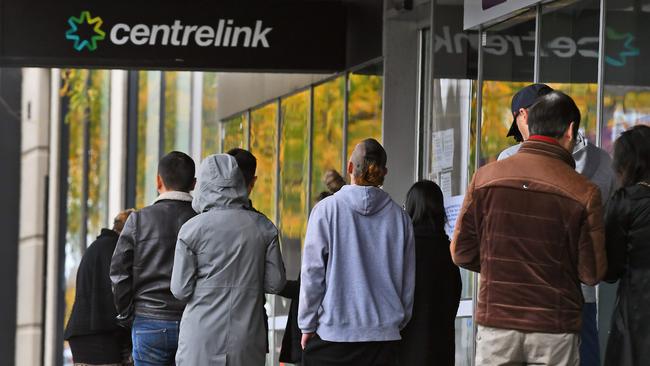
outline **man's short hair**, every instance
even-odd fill
[[[188,192],[191,190],[194,183],[195,175],[195,164],[191,157],[184,153],[177,151],[172,151],[161,158],[158,165],[158,172],[166,188],[170,190]]]
[[[254,178],[256,173],[257,162],[255,156],[249,151],[244,149],[238,148],[233,148],[226,153],[234,157],[244,177],[245,184],[248,186],[250,185]]]
[[[528,123],[530,135],[540,135],[555,138],[561,138],[569,126],[572,121],[574,124],[574,137],[577,136],[581,117],[579,110],[572,98],[565,94],[559,91],[553,91],[541,97],[531,107],[528,112]]]

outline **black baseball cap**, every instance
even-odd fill
[[[553,91],[553,89],[547,85],[537,83],[539,84],[531,84],[520,90],[513,96],[511,104],[511,109],[513,116],[513,121],[507,135],[507,137],[513,136],[518,141],[523,141],[523,137],[518,128],[516,122],[516,116],[520,108],[527,109],[536,102],[538,98]]]

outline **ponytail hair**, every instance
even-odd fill
[[[355,177],[355,184],[363,186],[373,186],[378,187],[383,185],[385,176],[385,168],[381,167],[374,163],[367,164],[365,169],[362,170],[360,175]]]

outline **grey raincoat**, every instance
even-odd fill
[[[241,173],[233,156],[220,154],[207,157],[200,165],[197,186],[194,192],[193,208],[200,214],[187,222],[179,232],[171,281],[171,291],[178,299],[188,301],[182,317],[176,363],[180,366],[236,365],[247,366],[265,365],[266,337],[263,309],[264,293],[276,293],[282,290],[285,284],[285,271],[279,247],[277,229],[267,218],[248,207],[247,190]]]

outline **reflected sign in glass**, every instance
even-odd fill
[[[554,27],[544,27],[544,38],[541,47],[542,63],[557,65],[544,75],[547,82],[572,82],[595,83],[597,78],[598,56],[598,28],[593,26],[599,23],[599,9],[585,9],[577,16],[567,13],[556,15]],[[650,32],[643,31],[642,26],[650,22],[650,12],[637,12],[632,18],[629,11],[616,9],[607,13],[605,66],[609,84],[630,85],[650,85],[650,73],[635,73],[636,68],[640,69],[650,63]],[[494,80],[527,81],[532,70],[535,43],[534,20],[509,27],[507,34],[498,30],[488,33],[484,50],[486,58],[485,80]],[[437,6],[437,10],[440,14],[435,33],[436,78],[468,78],[468,72],[475,73],[473,64],[469,68],[457,66],[467,64],[467,60],[475,60],[478,47],[477,39],[462,29],[463,8],[459,6]]]

